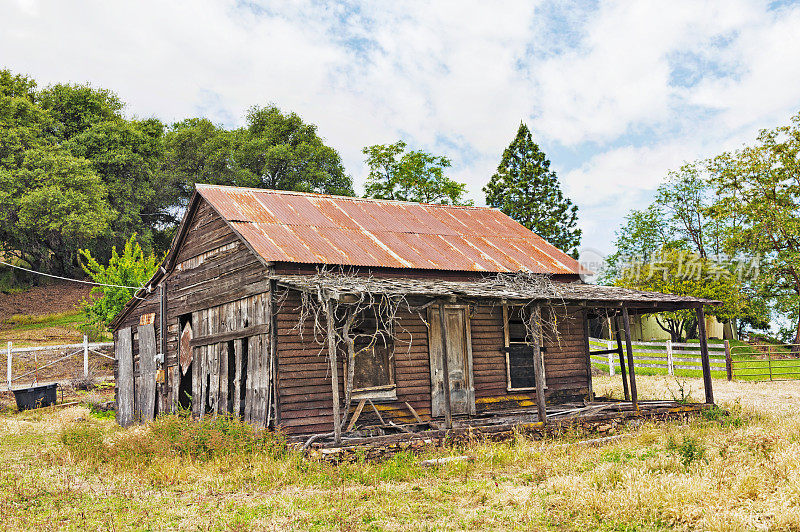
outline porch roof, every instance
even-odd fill
[[[519,281],[512,277],[490,277],[468,281],[453,281],[429,279],[360,277],[353,275],[327,275],[323,273],[310,275],[279,275],[273,277],[280,286],[316,293],[320,289],[337,298],[366,292],[393,296],[508,300],[512,302],[539,301],[546,303],[570,304],[595,308],[615,308],[628,307],[634,314],[695,308],[704,305],[719,305],[723,302],[709,299],[636,290],[612,286],[595,285],[578,282],[555,282],[546,277],[547,282],[533,282]]]

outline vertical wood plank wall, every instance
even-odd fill
[[[164,383],[158,386],[159,411],[170,411],[178,401],[179,372],[177,364],[179,334],[179,317],[190,313],[193,318],[194,337],[200,336],[199,327],[209,327],[206,320],[202,325],[194,319],[199,311],[210,312],[211,308],[233,302],[241,305],[243,300],[268,291],[267,270],[254,254],[244,245],[227,225],[206,203],[202,201],[189,225],[186,238],[178,250],[176,259],[178,267],[168,276],[166,330],[167,346]],[[130,327],[136,332],[141,316],[155,312],[155,331],[160,344],[160,290],[155,290],[150,294],[146,295],[136,308],[119,323],[118,329]],[[134,340],[132,346],[134,361],[134,378],[139,379],[140,373],[138,353],[138,341]],[[203,356],[212,357],[207,360],[217,361],[216,348],[203,348]],[[212,323],[211,327],[222,330],[230,325]],[[203,314],[202,319],[207,320],[208,316]],[[192,371],[196,370],[197,365],[193,364]]]

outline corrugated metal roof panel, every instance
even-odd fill
[[[198,185],[197,190],[242,236],[266,261],[275,261],[362,266],[496,272],[525,270],[540,273],[576,273],[580,271],[577,262],[516,222],[494,209],[423,204],[308,194],[295,192]]]

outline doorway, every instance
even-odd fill
[[[451,410],[453,415],[466,414],[475,414],[475,397],[473,380],[471,336],[468,310],[467,306],[446,305],[444,310],[445,334],[447,349],[447,361],[449,381]],[[446,398],[444,384],[442,333],[440,325],[439,307],[429,307],[429,348],[431,379],[431,411],[433,417],[445,416]]]

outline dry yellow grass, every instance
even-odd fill
[[[9,530],[51,529],[326,530],[538,529],[543,530],[800,530],[800,383],[714,383],[717,399],[732,414],[716,414],[686,423],[645,424],[631,430],[631,436],[601,448],[555,445],[550,441],[531,442],[522,438],[504,444],[475,442],[459,449],[429,450],[428,456],[473,453],[478,459],[427,470],[416,465],[419,458],[403,454],[383,463],[361,463],[332,466],[289,453],[285,456],[268,452],[218,454],[206,459],[191,459],[169,451],[159,451],[158,458],[121,450],[147,448],[155,437],[151,428],[116,429],[111,420],[95,418],[84,408],[0,416],[0,514]],[[669,398],[681,391],[677,381],[663,377],[639,377],[639,387],[642,397]],[[99,439],[89,451],[64,442],[63,434],[96,434]],[[595,378],[595,391],[621,395],[618,379]],[[681,386],[696,400],[702,399],[702,382],[689,379]],[[98,459],[88,457],[97,444]]]

